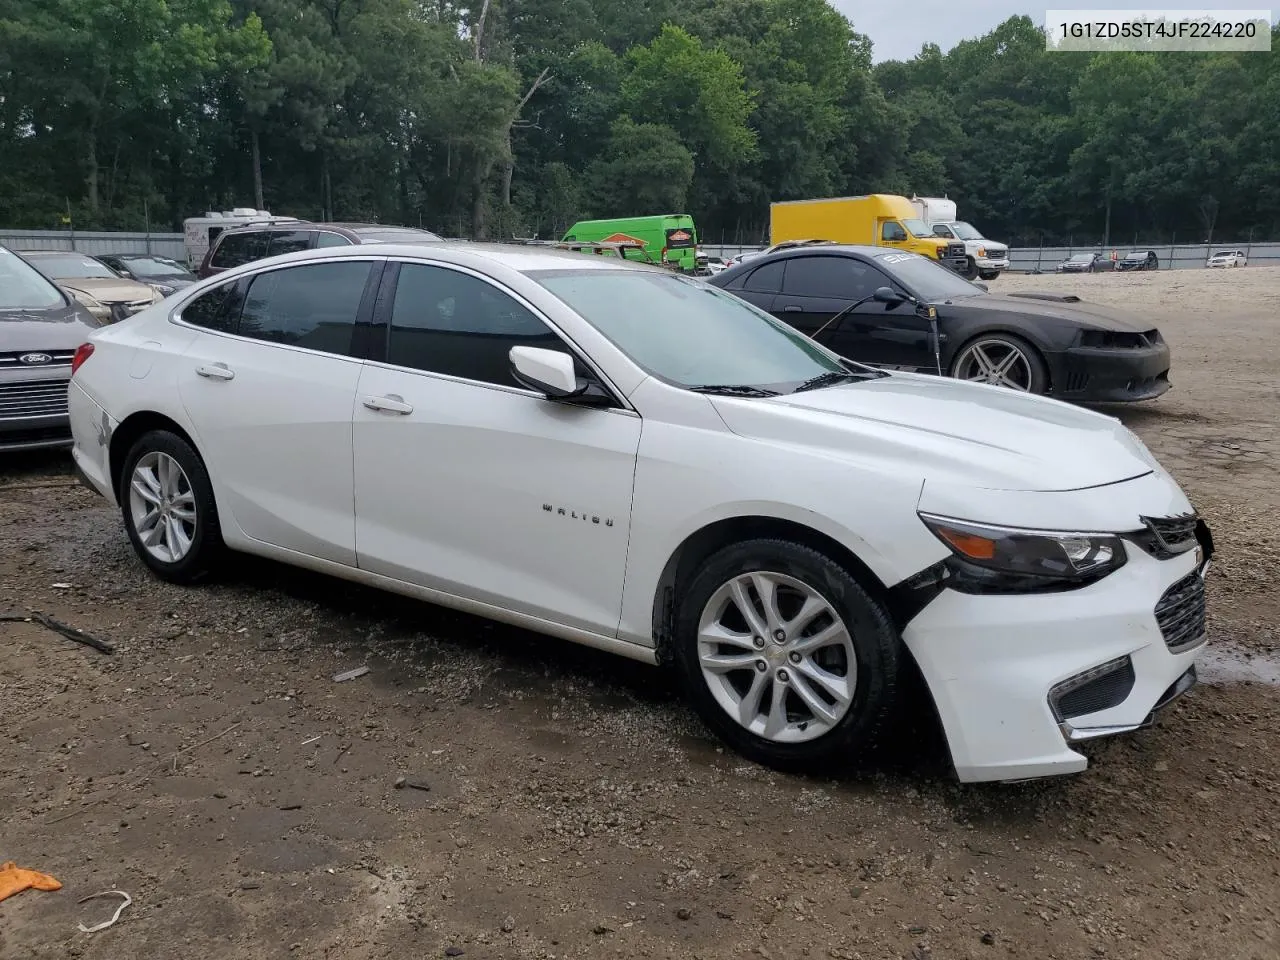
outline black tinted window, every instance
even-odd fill
[[[242,336],[336,354],[350,354],[352,333],[371,267],[369,262],[318,264],[284,268],[259,275],[251,281],[245,300],[238,331]]]
[[[848,300],[855,300],[871,294],[877,287],[888,284],[888,279],[863,261],[842,257],[820,256],[808,256],[787,260],[784,292],[791,295]]]
[[[771,293],[781,292],[782,287],[784,267],[784,261],[777,261],[763,265],[752,271],[743,284],[743,289],[754,292]]]
[[[321,231],[318,236],[317,244],[317,248],[339,247],[342,246],[352,245],[351,241],[343,235],[325,231]]]
[[[236,312],[233,308],[235,298],[233,292],[237,284],[233,282],[223,284],[205,292],[183,307],[180,315],[182,320],[190,324],[204,328],[221,332],[235,332]]]
[[[216,267],[232,267],[258,260],[266,256],[268,238],[266,232],[258,232],[237,234],[225,234],[221,237],[210,264]]]
[[[415,264],[401,265],[393,306],[388,351],[389,363],[503,386],[521,386],[510,376],[509,349],[518,345],[563,349],[560,339],[526,308],[487,282],[450,269]]]
[[[307,231],[282,231],[271,233],[268,255],[273,256],[307,250],[309,247],[312,234]]]

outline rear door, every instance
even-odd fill
[[[372,258],[292,265],[266,270],[207,292],[184,307],[179,320],[200,330],[178,367],[178,388],[216,488],[220,510],[253,540],[353,567],[355,563],[352,461],[352,407],[362,364],[356,339],[357,319],[370,313],[383,262]]]

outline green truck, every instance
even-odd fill
[[[581,221],[575,224],[564,235],[562,242],[640,243],[655,260],[677,266],[682,270],[692,273],[698,268],[697,233],[692,217],[686,214]]]

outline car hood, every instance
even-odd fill
[[[1022,295],[988,294],[937,305],[941,315],[960,315],[969,311],[985,314],[1006,313],[1026,317],[1052,318],[1094,329],[1128,332],[1144,332],[1152,328],[1149,324],[1140,323],[1117,311],[1089,301],[1063,302],[1058,294],[1028,292]]]
[[[102,326],[79,304],[39,310],[0,310],[0,352],[40,352],[73,350],[89,339],[90,334]]]
[[[1036,491],[1075,490],[1123,481],[1153,472],[1159,466],[1135,436],[1114,418],[1022,392],[924,375],[894,374],[878,379],[764,399],[710,398],[729,429],[738,435],[779,444],[817,448],[907,483],[929,480],[989,489]]]
[[[150,300],[155,296],[155,291],[149,285],[126,279],[71,278],[55,281],[66,289],[78,291],[104,303]]]

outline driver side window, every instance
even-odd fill
[[[848,257],[826,256],[804,256],[787,259],[783,293],[800,297],[813,297],[846,301],[854,301],[870,296],[880,286],[891,285],[890,281],[877,269],[864,261]]]
[[[558,336],[527,308],[485,280],[448,268],[421,264],[401,263],[391,308],[387,360],[391,364],[470,380],[528,390],[511,376],[509,354],[513,346],[528,346],[569,352]]]
[[[908,238],[905,230],[898,222],[890,221],[882,224],[882,240],[886,242],[899,242],[904,241]]]

